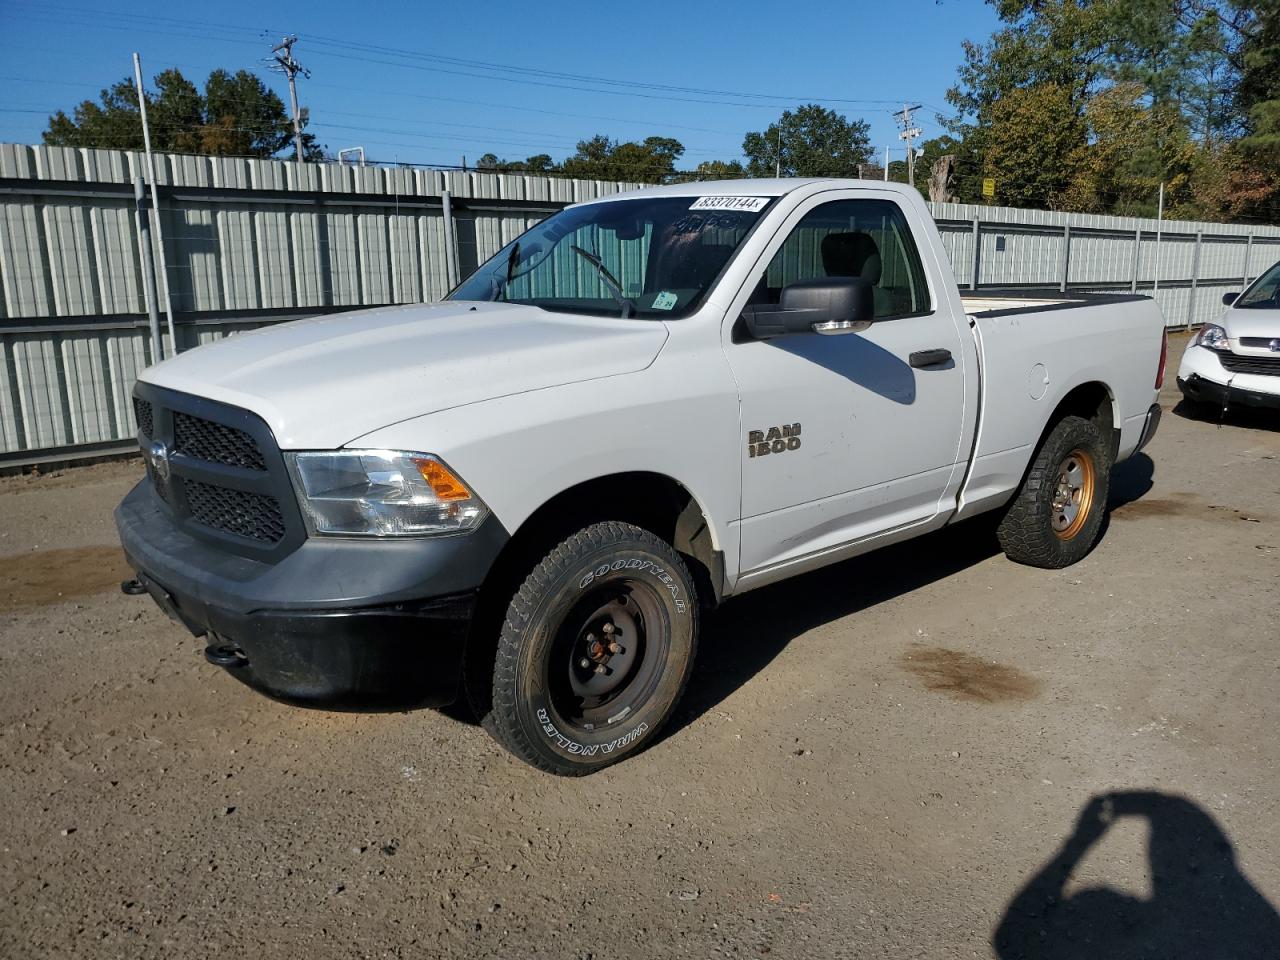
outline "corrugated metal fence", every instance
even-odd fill
[[[174,328],[180,349],[256,326],[334,310],[438,299],[462,276],[532,224],[567,204],[630,189],[632,185],[536,176],[163,155],[157,157],[163,251]],[[142,154],[0,144],[0,466],[126,449],[135,430],[129,395],[135,377],[151,360],[133,184],[146,168]],[[1155,221],[954,205],[932,205],[960,285],[1150,292],[1159,270],[1159,299],[1171,325],[1202,322],[1219,309],[1220,295],[1280,258],[1280,229],[1165,222],[1158,248]]]

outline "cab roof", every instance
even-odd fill
[[[876,180],[862,180],[850,178],[760,178],[691,182],[647,187],[608,195],[585,201],[582,205],[616,200],[663,196],[686,197],[713,196],[736,196],[779,197],[801,188],[816,185],[831,187],[860,187],[892,190],[896,192],[916,192],[914,188],[901,184]]]

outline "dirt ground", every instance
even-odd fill
[[[583,781],[544,776],[507,757],[480,729],[436,711],[364,716],[307,711],[270,702],[203,661],[200,644],[166,619],[149,599],[125,597],[110,511],[141,472],[135,461],[0,481],[0,957],[594,957],[1280,957],[1280,617],[1280,418],[1230,416],[1224,426],[1170,412],[1148,454],[1116,469],[1111,518],[1099,546],[1084,563],[1056,573],[1014,566],[997,553],[987,525],[973,523],[739,598],[709,622],[698,672],[676,723],[643,755]]]

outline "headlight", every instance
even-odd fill
[[[487,506],[439,459],[429,454],[382,450],[356,450],[350,451],[286,453],[296,486],[300,505],[310,533],[325,535],[389,537],[435,535],[466,532],[478,526],[488,514]]]
[[[1228,336],[1224,328],[1214,324],[1205,324],[1195,338],[1195,344],[1216,351],[1230,351]]]

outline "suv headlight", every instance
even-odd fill
[[[294,479],[301,509],[310,533],[322,535],[383,537],[436,535],[466,532],[477,527],[489,514],[487,506],[438,458],[430,454],[387,450],[346,450],[342,451],[286,453],[286,459]]]
[[[1205,324],[1195,338],[1195,344],[1216,351],[1225,352],[1230,350],[1229,339],[1224,328],[1215,324]]]

